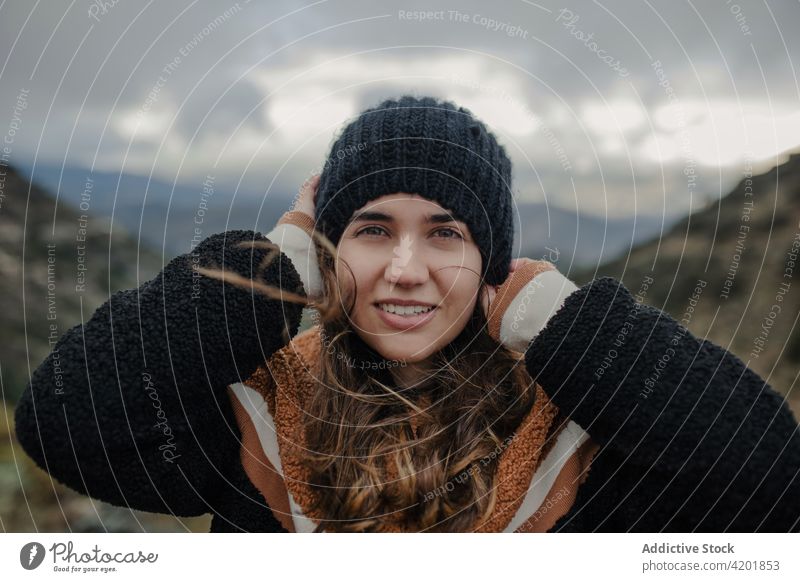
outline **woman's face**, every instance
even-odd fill
[[[336,274],[340,290],[347,296],[356,286],[356,301],[349,315],[351,325],[365,342],[385,358],[413,364],[423,362],[456,338],[466,325],[475,307],[481,285],[480,275],[482,263],[479,251],[465,223],[458,221],[439,204],[415,194],[395,193],[372,200],[354,213],[339,242]],[[433,308],[426,313],[406,313],[424,308]]]

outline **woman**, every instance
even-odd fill
[[[547,261],[511,260],[513,234],[510,160],[492,133],[466,109],[436,99],[403,97],[364,111],[338,135],[321,175],[307,183],[295,205],[266,236],[250,231],[230,231],[209,237],[192,253],[175,258],[152,282],[114,295],[86,323],[68,330],[36,372],[15,413],[19,441],[40,466],[73,489],[114,504],[183,516],[214,513],[211,531],[797,531],[800,520],[800,440],[797,423],[782,398],[732,354],[706,340],[697,339],[663,311],[637,303],[620,282],[606,276],[578,288]],[[317,325],[297,335],[304,304],[318,309]],[[55,365],[64,389],[55,391]]]

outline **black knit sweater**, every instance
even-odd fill
[[[38,465],[69,487],[103,501],[140,510],[186,516],[214,513],[211,531],[284,531],[245,473],[239,457],[240,435],[226,391],[227,385],[243,381],[297,332],[302,312],[300,305],[270,299],[194,273],[192,265],[221,266],[252,278],[267,251],[234,247],[239,242],[263,238],[253,231],[230,231],[209,237],[192,252],[175,258],[154,278],[136,289],[117,292],[85,322],[68,330],[36,370],[16,409],[17,440]],[[800,438],[797,422],[781,396],[733,354],[707,340],[697,339],[664,311],[637,303],[620,281],[604,276],[574,291],[531,344],[525,358],[528,370],[559,409],[586,430],[601,447],[573,506],[549,531],[713,531],[800,531]],[[303,282],[284,253],[261,276],[269,284],[303,294]],[[623,326],[627,332],[611,363],[607,357]]]

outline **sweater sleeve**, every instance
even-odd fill
[[[612,277],[602,277],[561,295],[551,287],[567,288],[562,276],[551,272],[539,280],[536,292],[543,297],[557,297],[555,303],[542,306],[550,314],[531,337],[524,356],[529,373],[545,388],[555,404],[606,449],[606,459],[624,459],[631,479],[628,496],[642,476],[649,473],[662,488],[683,497],[674,501],[675,519],[684,520],[675,527],[692,529],[702,523],[718,531],[796,531],[800,525],[800,443],[797,421],[782,397],[735,355],[710,341],[697,338],[664,311],[636,301],[622,283]],[[658,492],[650,492],[651,499],[658,499]]]
[[[103,501],[140,510],[188,516],[214,512],[219,494],[232,484],[229,478],[239,460],[240,436],[226,391],[227,385],[247,377],[297,332],[302,312],[302,305],[276,299],[198,273],[197,267],[222,268],[254,281],[304,295],[302,280],[286,254],[246,245],[252,241],[270,241],[254,231],[230,231],[209,236],[191,252],[174,258],[156,277],[135,289],[116,292],[87,321],[66,331],[33,375],[15,410],[17,440],[36,463],[59,481],[80,492]],[[264,267],[266,256],[275,257]]]

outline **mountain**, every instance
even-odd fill
[[[29,532],[65,532],[208,531],[209,517],[186,518],[141,512],[113,506],[81,495],[54,480],[31,460],[17,443],[13,428],[13,405],[28,382],[30,374],[51,351],[50,341],[54,342],[71,327],[87,320],[109,295],[121,289],[134,288],[155,276],[162,267],[161,255],[151,251],[116,223],[112,231],[109,220],[82,214],[35,185],[31,186],[15,169],[0,165],[0,334],[0,382],[3,412],[0,416],[0,520],[4,531]]]
[[[557,255],[561,264],[571,264],[578,269],[613,259],[634,245],[651,238],[676,221],[665,217],[663,224],[661,216],[640,215],[627,218],[608,218],[570,211],[555,206],[536,203],[524,203],[517,206],[521,227],[516,229],[515,246],[519,243],[521,250],[518,256],[550,259]]]
[[[762,174],[743,179],[732,191],[718,202],[679,221],[665,235],[631,248],[621,256],[596,268],[570,272],[570,278],[581,285],[599,276],[612,276],[620,279],[634,295],[649,282],[644,302],[663,309],[679,320],[686,317],[688,327],[696,336],[709,339],[737,355],[776,389],[788,395],[795,410],[800,411],[800,394],[790,392],[796,380],[800,358],[800,261],[800,154],[793,154],[783,163]]]
[[[167,182],[156,178],[127,173],[94,171],[86,168],[39,165],[22,169],[28,180],[41,186],[64,204],[77,208],[83,207],[93,216],[113,219],[114,229],[120,224],[144,244],[168,257],[190,252],[193,244],[213,234],[233,229],[250,229],[268,232],[291,205],[292,196],[282,193],[268,195],[245,189],[229,189],[213,177],[207,177],[194,183]]]
[[[1,358],[4,400],[15,401],[27,382],[31,371],[39,365],[51,350],[50,341],[58,339],[67,329],[87,319],[112,293],[121,289],[134,288],[157,274],[162,264],[161,258],[120,226],[114,224],[113,235],[109,219],[86,214],[62,202],[57,204],[53,196],[41,188],[26,181],[13,167],[0,166],[2,193],[0,212],[0,311],[3,315],[0,337],[3,347]]]
[[[154,249],[163,249],[164,256],[172,256],[190,251],[198,219],[203,237],[230,229],[252,229],[268,232],[291,205],[291,193],[265,193],[242,189],[235,193],[223,184],[208,180],[194,184],[172,183],[133,174],[92,171],[88,169],[40,165],[33,169],[25,168],[29,179],[57,195],[60,201],[78,208],[89,189],[88,212],[95,216],[112,217],[115,225],[121,225],[131,232],[141,234],[141,240]],[[663,224],[660,216],[642,215],[620,219],[599,217],[539,203],[519,203],[515,243],[519,256],[540,257],[551,254],[549,249],[557,249],[561,257],[577,266],[585,266],[612,259],[634,244],[652,237],[671,224],[674,219]]]

